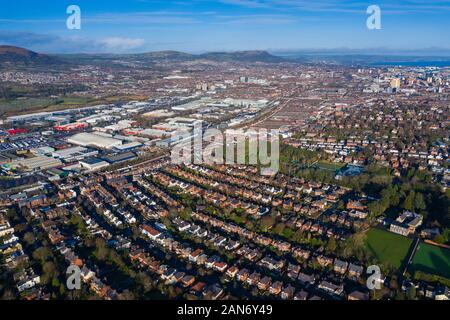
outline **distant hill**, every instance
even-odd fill
[[[34,52],[23,48],[11,46],[4,45],[0,45],[0,64],[11,64],[17,66],[44,66],[57,65],[62,64],[62,61],[55,57],[47,55]]]
[[[199,58],[208,60],[217,61],[223,61],[246,62],[257,62],[274,63],[287,62],[283,58],[272,55],[265,51],[239,51],[237,52],[215,52],[203,54],[198,56]]]
[[[162,51],[133,54],[72,54],[50,55],[43,54],[22,48],[12,46],[0,45],[0,63],[4,68],[21,67],[58,67],[74,65],[90,64],[107,66],[112,67],[130,63],[146,65],[152,65],[159,62],[163,62],[167,63],[174,62],[191,62],[199,61],[222,62],[264,63],[278,63],[290,61],[287,59],[272,55],[265,51],[248,51],[226,52],[215,52],[200,54],[192,54],[175,51]]]
[[[245,62],[250,63],[254,62],[275,63],[286,62],[287,60],[270,54],[265,51],[248,51],[226,52],[215,52],[200,54],[191,54],[175,51],[161,51],[157,52],[152,52],[141,54],[131,55],[129,56],[138,59],[147,59],[154,62],[159,60],[184,62],[182,61],[193,61],[204,60],[218,62]]]
[[[190,54],[182,52],[174,51],[158,51],[154,52],[150,52],[141,54],[129,55],[136,58],[145,58],[151,60],[163,60],[182,61],[186,61],[195,60],[195,55]]]

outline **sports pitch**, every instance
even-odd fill
[[[412,272],[417,271],[421,271],[426,273],[441,276],[450,279],[450,250],[443,248],[424,243],[420,243],[418,247],[409,269]]]
[[[387,265],[391,265],[396,268],[399,269],[404,261],[407,257],[408,252],[412,242],[409,238],[386,231],[378,229],[372,228],[367,233],[366,244],[369,249],[374,255],[380,263]]]

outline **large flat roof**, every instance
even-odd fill
[[[122,141],[114,138],[108,137],[93,133],[84,133],[80,133],[75,135],[68,138],[67,142],[81,146],[92,146],[100,148],[109,149],[113,148],[113,147],[122,145]]]

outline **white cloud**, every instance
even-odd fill
[[[122,53],[135,52],[144,49],[147,44],[144,39],[113,36],[104,38],[89,38],[76,36],[72,36],[68,33],[61,35],[40,34],[28,32],[19,32],[4,30],[0,30],[0,44],[4,44],[22,47],[38,52],[45,53]]]
[[[103,39],[99,40],[99,42],[104,48],[108,50],[123,51],[133,50],[141,47],[145,44],[145,40],[143,39],[126,38],[116,37],[110,37]]]

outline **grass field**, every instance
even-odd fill
[[[0,99],[0,112],[4,112],[9,113],[7,112],[18,113],[26,113],[38,109],[42,109],[52,105],[58,101],[56,99],[46,98],[28,98],[26,99],[22,99],[8,100]]]
[[[49,112],[96,105],[101,104],[108,104],[118,102],[127,102],[133,100],[145,100],[148,98],[144,96],[133,96],[135,95],[128,96],[124,95],[122,96],[114,96],[96,99],[94,98],[74,96],[69,96],[56,99],[48,98],[20,98],[12,100],[4,100],[0,99],[0,112],[4,113],[8,116],[13,115],[25,114],[39,112]]]
[[[399,269],[402,264],[407,257],[408,252],[412,242],[412,240],[408,238],[386,231],[378,229],[372,228],[367,233],[366,244],[369,249],[374,255],[381,264],[391,265],[396,268]]]
[[[424,243],[420,243],[414,257],[409,270],[412,274],[415,271],[421,271],[426,273],[441,276],[450,279],[450,250],[443,248]]]
[[[336,171],[341,169],[341,168],[345,166],[345,164],[340,163],[336,163],[324,161],[318,161],[314,166],[321,169],[332,171]]]

